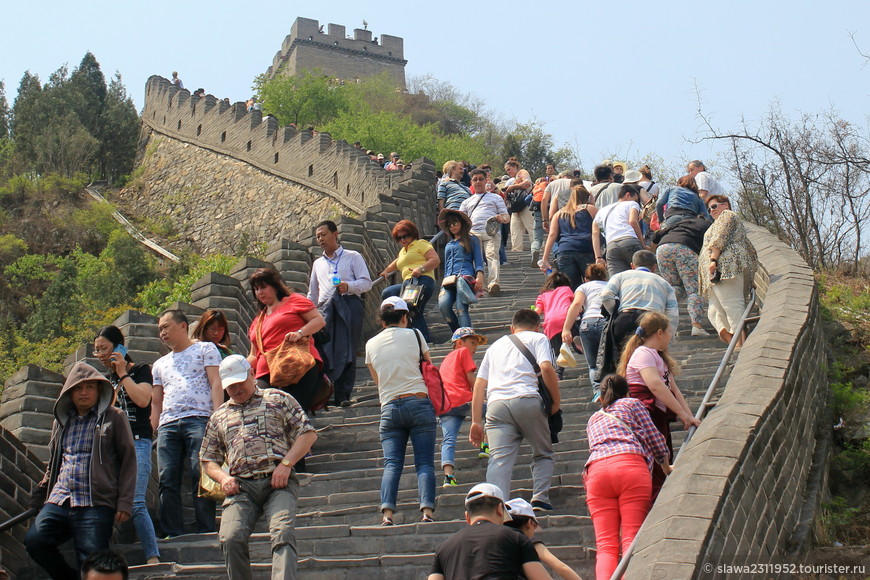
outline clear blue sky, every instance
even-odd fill
[[[142,106],[145,80],[153,73],[168,77],[177,69],[189,90],[201,86],[218,97],[241,101],[249,96],[252,79],[267,68],[297,15],[347,26],[348,33],[365,19],[374,35],[389,34],[404,37],[408,76],[430,74],[477,95],[499,114],[525,121],[535,117],[561,143],[578,145],[587,170],[611,152],[636,158],[654,152],[674,164],[698,157],[715,166],[718,145],[688,143],[699,136],[695,88],[700,88],[705,110],[723,130],[735,127],[742,114],[751,122],[763,116],[775,98],[789,116],[836,107],[846,119],[867,128],[870,65],[865,67],[847,32],[853,31],[864,52],[870,54],[870,1],[750,1],[706,2],[518,2],[514,0],[428,3],[369,3],[341,0],[313,4],[264,0],[248,3],[89,0],[85,2],[40,1],[4,6],[4,31],[0,38],[0,78],[5,81],[9,100],[13,100],[22,74],[27,68],[44,79],[65,61],[73,68],[88,49],[95,54],[107,77],[119,70],[138,108]]]

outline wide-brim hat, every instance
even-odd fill
[[[623,183],[636,183],[642,180],[643,176],[641,172],[637,170],[633,169],[625,172],[623,178]]]
[[[437,222],[439,226],[445,233],[450,234],[449,230],[447,226],[447,219],[451,216],[455,216],[468,226],[469,231],[472,225],[470,218],[463,212],[458,210],[444,208],[439,214]]]

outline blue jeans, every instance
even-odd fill
[[[384,456],[384,470],[381,485],[381,510],[390,509],[395,511],[399,484],[404,465],[405,453],[409,437],[413,448],[415,469],[417,474],[420,508],[435,508],[435,487],[434,452],[436,437],[436,424],[434,410],[428,398],[409,397],[390,401],[381,407],[379,434]]]
[[[581,321],[579,335],[584,352],[584,356],[588,365],[590,380],[595,390],[599,382],[596,377],[597,371],[597,358],[601,337],[605,324],[605,319],[601,317]]]
[[[27,533],[24,541],[28,554],[36,562],[54,579],[80,579],[79,569],[86,558],[95,551],[108,549],[112,532],[116,510],[106,506],[92,507],[71,507],[46,503]],[[70,567],[57,547],[71,538],[73,539],[77,561],[76,568]]]
[[[468,304],[459,299],[457,287],[458,283],[466,283],[457,280],[456,284],[442,287],[439,294],[438,302],[439,308],[449,327],[453,331],[460,327],[471,327],[471,322]],[[454,305],[456,309],[454,313]]]
[[[137,459],[137,477],[133,505],[132,520],[142,547],[146,560],[152,557],[159,557],[159,553],[153,523],[146,504],[146,495],[152,469],[152,439],[135,439],[134,443]]]
[[[457,435],[461,427],[463,421],[470,412],[470,403],[466,403],[449,411],[449,412],[439,417],[442,433],[441,456],[441,467],[448,465],[453,466],[455,459],[455,450]]]
[[[184,463],[188,462],[191,478],[191,488],[195,517],[195,529],[196,533],[214,532],[216,527],[215,518],[216,504],[211,500],[196,497],[198,489],[200,474],[199,452],[208,418],[196,416],[179,419],[160,426],[158,430],[158,442],[157,447],[160,505],[160,522],[163,534],[172,536],[184,534],[183,510],[181,496],[181,481]]]
[[[419,301],[416,307],[411,307],[412,314],[411,327],[419,330],[426,342],[430,342],[428,327],[425,318],[425,309],[434,291],[435,283],[434,279],[425,275],[421,275],[417,279],[423,287]],[[402,284],[397,284],[386,287],[382,292],[381,299],[385,299],[391,296],[400,296],[402,291]]]

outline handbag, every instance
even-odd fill
[[[402,291],[399,297],[403,300],[410,306],[417,306],[421,298],[423,287],[416,279],[413,278],[403,283]]]
[[[495,216],[493,216],[486,221],[485,227],[485,231],[488,236],[492,237],[496,235],[500,230],[501,224]]]
[[[417,330],[412,329],[418,343],[420,362],[420,370],[427,388],[429,398],[437,417],[450,411],[452,407],[449,396],[444,389],[439,370],[431,361],[425,359],[423,355],[421,338]]]
[[[467,276],[461,276],[457,282],[457,291],[462,302],[466,304],[474,304],[479,302],[479,299],[473,290],[474,278]],[[472,282],[469,282],[469,278],[471,278]]]
[[[199,498],[209,499],[216,502],[223,502],[227,496],[219,483],[207,475],[206,471],[201,465],[200,472],[200,476],[197,494],[198,499]]]
[[[455,275],[451,275],[449,276],[445,276],[442,280],[442,287],[451,286],[456,284],[457,280],[457,276]]]
[[[285,387],[296,383],[315,365],[316,360],[309,350],[309,338],[305,337],[296,342],[283,341],[276,347],[269,351],[264,350],[262,341],[261,328],[265,314],[265,310],[261,315],[256,334],[259,351],[265,357],[269,371],[269,384],[274,387]]]

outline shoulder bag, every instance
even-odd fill
[[[531,364],[536,375],[538,383],[538,391],[542,400],[542,410],[547,419],[552,443],[559,443],[558,436],[563,427],[562,411],[561,409],[555,413],[551,414],[553,402],[552,396],[542,376],[541,369],[533,355],[521,340],[516,335],[512,334],[508,337]]]
[[[291,342],[284,340],[276,347],[269,351],[264,350],[262,340],[261,329],[265,316],[264,310],[259,317],[256,335],[259,352],[265,357],[269,371],[269,384],[274,387],[285,387],[296,383],[315,365],[316,361],[309,349],[309,338],[305,337],[296,342]]]
[[[421,373],[427,388],[429,399],[437,416],[443,415],[452,409],[451,403],[448,394],[444,389],[439,370],[431,361],[425,359],[422,349],[422,342],[419,334],[416,329],[412,329],[418,343],[419,353],[419,362]]]

